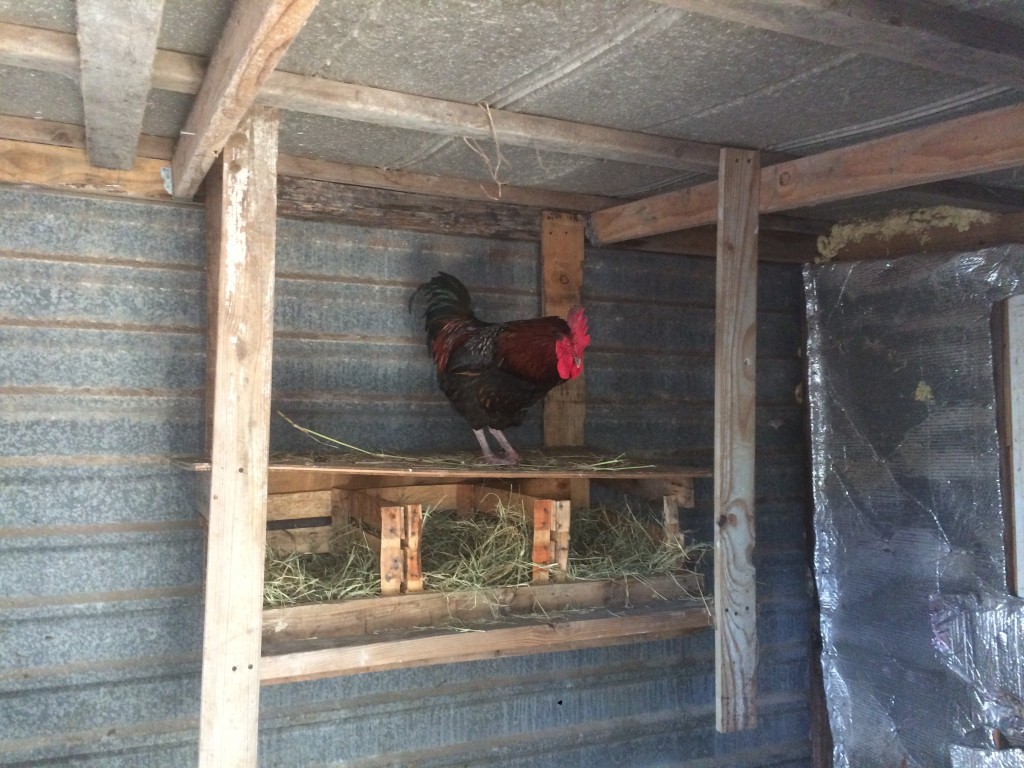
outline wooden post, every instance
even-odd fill
[[[553,505],[552,545],[553,553],[552,561],[559,567],[553,573],[554,582],[565,582],[568,578],[569,547],[570,537],[571,505],[570,501],[555,501]]]
[[[753,151],[724,149],[721,154],[719,177],[717,278],[716,289],[715,462],[715,541],[714,592],[716,639],[716,727],[721,733],[756,727],[756,677],[757,657],[755,572],[752,561],[754,542],[755,390],[757,243],[760,168],[759,155]]]
[[[581,304],[585,247],[584,217],[578,214],[547,212],[542,213],[541,244],[542,280],[542,314],[564,317],[573,306]],[[543,415],[544,443],[546,447],[579,446],[584,445],[585,395],[585,363],[584,371],[576,380],[559,385],[547,395],[544,402]],[[589,507],[589,480],[574,479],[570,483],[570,496],[575,507]]]
[[[542,314],[565,317],[571,307],[581,303],[584,251],[584,218],[576,214],[544,212],[542,216],[541,247],[542,277]],[[582,445],[584,441],[584,372],[577,380],[560,385],[550,392],[544,402],[544,441],[546,446]]]
[[[996,307],[996,336],[999,342],[996,348],[996,368],[999,373],[997,392],[999,397],[999,420],[1003,459],[1004,506],[1007,518],[1007,575],[1008,591],[1018,597],[1024,596],[1024,294],[1007,299]]]
[[[217,317],[211,484],[206,570],[199,751],[199,766],[256,766],[268,467],[276,220],[276,171],[278,118],[276,110],[261,108],[253,110],[232,134],[224,148],[222,195],[210,204],[208,227],[217,227]]]
[[[550,581],[549,567],[552,561],[552,521],[554,514],[554,501],[548,500],[539,500],[534,504],[533,515],[533,539],[532,556],[533,562],[532,583],[537,584],[546,583]]]
[[[418,504],[412,504],[404,506],[405,518],[405,540],[403,545],[405,560],[405,577],[404,592],[421,592],[423,588],[423,578],[420,548],[421,542],[422,520],[422,506]]]
[[[381,576],[381,596],[400,595],[405,579],[405,557],[402,544],[405,533],[405,508],[401,506],[384,506],[380,508],[381,526],[380,570]]]

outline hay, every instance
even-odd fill
[[[425,589],[444,592],[528,585],[533,572],[531,520],[521,507],[498,504],[495,512],[460,519],[454,511],[430,509],[425,512],[421,538],[421,559]],[[570,580],[597,580],[693,573],[706,545],[683,546],[679,540],[655,541],[642,519],[628,507],[621,511],[600,507],[573,512],[570,536],[569,576]],[[380,575],[377,555],[359,535],[333,540],[330,554],[287,554],[269,551],[266,563],[265,605],[269,607],[379,595]]]
[[[371,597],[379,594],[381,585],[379,557],[362,536],[347,535],[333,538],[328,553],[287,553],[268,548],[265,559],[264,602],[265,607],[278,607],[306,603],[316,603],[350,598]]]

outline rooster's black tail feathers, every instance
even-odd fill
[[[471,307],[471,298],[469,292],[460,280],[444,271],[419,286],[410,298],[408,310],[412,311],[413,303],[421,293],[425,298],[426,304],[424,312],[428,349],[432,347],[433,341],[450,321],[458,319],[475,319]]]

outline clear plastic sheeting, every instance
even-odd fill
[[[952,768],[1024,768],[1024,750],[1009,750],[993,751],[961,746],[952,746],[951,751]]]
[[[932,768],[951,765],[951,746],[988,747],[973,730],[983,721],[974,715],[979,690],[972,677],[955,672],[934,639],[935,612],[958,596],[1005,596],[1005,556],[991,328],[993,303],[1024,290],[1024,246],[1011,246],[952,256],[913,257],[890,262],[837,263],[808,267],[805,274],[808,309],[808,391],[810,404],[813,494],[815,505],[815,568],[821,606],[824,675],[837,768],[884,765]],[[997,672],[980,656],[970,661],[984,679]]]
[[[933,611],[934,646],[949,668],[970,686],[972,695],[959,727],[966,736],[976,738],[987,746],[996,747],[1004,740],[1011,746],[1024,748],[1024,600],[1013,598],[958,596],[941,601]],[[994,739],[993,734],[998,732],[1000,738]]]

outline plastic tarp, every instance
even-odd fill
[[[815,571],[821,606],[823,669],[837,766],[950,766],[971,748],[974,755],[1012,756],[1016,751],[994,752],[993,730],[1000,729],[1011,742],[1019,735],[1020,649],[998,644],[1019,626],[1020,608],[1006,596],[1005,526],[1002,502],[991,323],[994,303],[1024,290],[1024,246],[1010,246],[951,256],[909,257],[901,260],[817,265],[805,270],[808,317],[808,371],[815,526]]]

